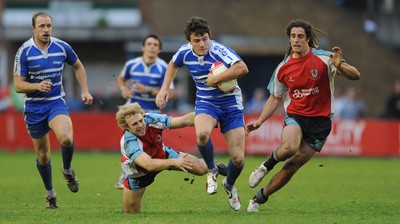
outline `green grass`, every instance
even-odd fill
[[[247,184],[248,177],[252,170],[263,161],[264,157],[247,157],[245,168],[236,183],[242,203],[242,208],[238,213],[231,210],[227,202],[227,198],[221,187],[216,195],[209,196],[205,191],[205,176],[199,177],[180,172],[165,171],[158,175],[155,182],[146,190],[142,205],[142,213],[138,215],[122,214],[122,191],[113,188],[120,171],[119,153],[76,152],[74,156],[73,165],[80,183],[80,191],[76,194],[69,192],[60,172],[61,156],[58,151],[52,154],[53,182],[60,208],[56,210],[45,210],[44,188],[35,165],[35,155],[30,152],[11,153],[0,151],[0,223],[158,223],[246,223],[350,223],[399,223],[400,211],[400,159],[366,158],[341,158],[315,157],[300,170],[287,185],[271,197],[267,203],[261,206],[259,213],[246,213],[248,201],[258,189],[250,189]],[[281,168],[282,164],[278,164],[260,185],[265,185],[271,176]],[[216,159],[226,163],[228,159],[226,156],[220,156]],[[221,176],[219,182],[223,181]]]

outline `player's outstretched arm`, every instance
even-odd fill
[[[177,117],[173,117],[171,120],[170,129],[173,129],[180,128],[188,126],[194,126],[194,118],[195,114],[194,112],[190,112],[190,113]]]
[[[169,169],[182,170],[180,171],[189,172],[186,170],[191,170],[193,166],[193,161],[185,158],[187,157],[182,157],[171,159],[152,159],[148,154],[144,153],[141,153],[134,161],[134,163],[142,167],[148,171],[151,172],[155,172],[164,170]]]

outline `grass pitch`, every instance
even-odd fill
[[[0,150],[0,223],[158,223],[216,223],[220,224],[251,223],[352,223],[399,223],[400,211],[400,160],[379,158],[347,158],[315,157],[302,168],[285,187],[270,197],[269,201],[260,207],[260,213],[247,213],[246,210],[249,200],[259,188],[250,189],[247,183],[250,172],[263,161],[265,157],[246,157],[245,167],[236,184],[242,204],[241,210],[236,212],[229,208],[226,194],[220,186],[216,195],[208,195],[205,190],[205,176],[199,177],[177,171],[165,171],[158,175],[154,183],[147,189],[142,202],[142,213],[137,215],[128,215],[122,213],[122,191],[113,188],[120,172],[119,153],[75,152],[72,164],[80,183],[80,191],[72,194],[68,189],[61,173],[61,154],[57,151],[52,153],[53,182],[60,208],[55,210],[45,209],[44,187],[36,168],[34,152],[9,153]],[[283,164],[279,163],[259,186],[264,186]],[[228,157],[219,155],[215,160],[227,163]],[[220,184],[224,177],[219,177]]]

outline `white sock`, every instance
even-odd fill
[[[66,169],[62,168],[63,172],[63,173],[67,174],[71,174],[70,169]]]
[[[53,198],[54,197],[56,197],[56,193],[55,193],[54,189],[50,190],[46,190],[46,196],[49,196]]]

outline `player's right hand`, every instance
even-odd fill
[[[122,97],[125,99],[129,99],[133,97],[134,93],[130,88],[124,88],[121,92]]]
[[[93,103],[93,99],[92,95],[88,92],[82,92],[81,96],[82,102],[86,105],[92,105]]]
[[[163,109],[166,105],[166,104],[168,101],[169,96],[169,92],[163,89],[160,89],[159,93],[157,94],[156,99],[155,101],[157,106],[161,109]]]
[[[255,122],[251,122],[245,125],[245,135],[248,136],[250,132],[255,130],[259,128],[261,125],[261,123],[257,121],[253,121]]]
[[[184,155],[176,159],[176,168],[185,172],[188,172],[188,170],[192,170],[193,164],[194,166],[193,161],[192,161],[188,158],[187,157],[188,154],[186,152],[186,155]]]

